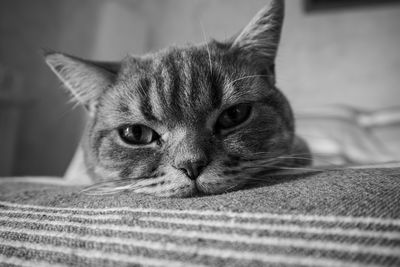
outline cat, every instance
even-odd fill
[[[188,197],[198,195],[219,194],[239,189],[251,183],[268,180],[268,174],[281,169],[310,165],[311,156],[306,143],[295,135],[295,123],[288,99],[275,86],[275,59],[280,38],[284,14],[284,1],[273,0],[270,5],[260,10],[244,29],[227,41],[212,40],[204,44],[170,47],[160,51],[140,56],[129,55],[120,62],[101,62],[88,60],[52,51],[45,54],[46,62],[78,101],[85,107],[89,115],[87,127],[82,140],[85,170],[94,184],[85,191],[101,194],[114,193],[123,190],[165,197]]]

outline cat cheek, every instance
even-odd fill
[[[209,194],[219,194],[228,192],[241,188],[244,184],[242,179],[238,179],[238,177],[228,177],[218,176],[214,176],[212,177],[204,177],[203,179],[199,179],[197,183],[197,187],[202,193]]]
[[[96,175],[92,178],[97,182],[111,180],[120,178],[119,177],[119,172],[113,169],[106,168],[100,165],[96,165],[93,169],[93,174]]]
[[[121,167],[119,173],[119,178],[133,178],[146,177],[153,178],[160,177],[165,175],[165,171],[163,169],[162,164],[160,164],[161,160],[160,156],[153,158],[147,158],[137,161],[133,160],[128,162]]]
[[[143,163],[139,164],[135,164],[135,166],[133,168],[131,164],[129,164],[125,167],[122,168],[119,173],[119,178],[130,178],[143,177],[147,177],[148,175],[146,163]]]

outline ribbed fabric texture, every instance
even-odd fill
[[[220,195],[181,199],[162,198],[126,193],[108,196],[90,196],[79,194],[80,187],[14,182],[0,183],[0,265],[19,266],[400,266],[400,169],[372,169],[364,170],[329,171],[270,180],[265,186]]]

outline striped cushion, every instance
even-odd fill
[[[182,199],[170,199],[125,193],[112,196],[90,196],[79,194],[80,187],[18,182],[4,182],[0,184],[0,263],[13,265],[32,266],[130,266],[134,265],[157,266],[366,266],[400,266],[400,169],[371,169],[364,170],[328,171],[320,173],[270,180],[268,185],[221,195]]]

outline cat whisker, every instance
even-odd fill
[[[327,164],[328,165],[333,166],[337,166],[333,162],[325,158],[321,157],[305,157],[289,156],[280,156],[276,158],[283,159],[290,159],[307,160],[316,160],[316,159]]]
[[[313,158],[311,157],[306,157],[290,156],[279,156],[275,158],[284,159],[308,159],[308,160]]]
[[[232,190],[239,185],[237,184],[232,184],[232,185],[224,190],[226,194],[227,193],[230,192]]]
[[[128,178],[124,179],[101,182],[89,186],[82,189],[79,193],[83,193],[87,195],[108,195],[118,193],[123,191],[136,190],[148,186],[148,184],[139,184],[140,182],[147,181],[151,178],[155,177],[136,177],[134,178]]]
[[[330,156],[329,154],[319,153],[314,153],[311,156],[307,153],[299,153],[287,154],[277,155],[272,153],[266,152],[257,152],[252,154],[254,155],[243,157],[247,160],[268,160],[266,159],[260,158],[263,156],[267,156],[271,159],[288,159],[309,160],[318,160],[318,161],[326,163],[326,165],[333,166],[339,166],[326,158]]]
[[[212,66],[211,55],[208,42],[207,41],[207,40],[204,28],[200,20],[200,26],[202,31],[204,42],[205,42],[208,55],[209,63],[210,72],[212,75]]]
[[[242,80],[250,78],[261,77],[271,77],[271,75],[249,75],[247,76],[241,77],[234,80],[228,83],[227,87],[231,86],[232,85],[236,82]]]
[[[294,170],[313,171],[319,171],[330,170],[334,168],[328,168],[310,167],[293,167],[282,165],[270,165],[271,170],[269,171],[276,171],[276,169],[281,170]],[[246,166],[246,169],[258,169],[261,167],[259,166]],[[260,166],[265,169],[266,166]],[[277,164],[283,162],[276,162]]]
[[[296,167],[280,166],[273,166],[273,168],[277,168],[281,170],[295,170],[310,171],[314,172],[315,171],[321,171],[326,170],[328,169],[322,168],[314,168],[300,167]]]
[[[281,154],[277,156],[309,156],[310,158],[316,156],[327,156],[330,154],[326,153],[314,153],[311,155],[308,153],[291,153],[287,154]],[[251,154],[256,155],[276,155],[279,153],[273,152],[254,152]]]

